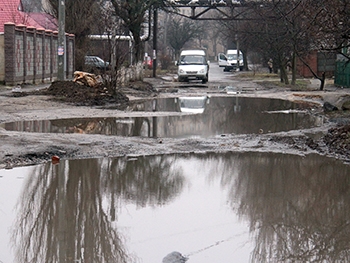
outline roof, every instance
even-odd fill
[[[228,51],[227,49],[227,54],[237,54],[237,49],[229,49]],[[241,50],[240,49],[239,53],[242,54]]]
[[[57,19],[50,15],[46,13],[27,13],[28,16],[37,23],[43,28],[55,31],[56,30],[58,30],[58,26]]]
[[[205,57],[205,51],[203,50],[183,50],[181,53],[181,55],[204,55]]]
[[[49,15],[44,13],[26,13],[22,11],[23,9],[21,2],[21,0],[1,0],[0,5],[0,32],[4,32],[4,24],[10,22],[17,24],[23,24],[27,26],[32,26],[38,28],[43,28],[53,30],[57,30],[57,24],[56,20]]]

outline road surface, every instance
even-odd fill
[[[236,72],[225,72],[223,71],[223,67],[219,67],[218,63],[215,61],[210,63],[209,78],[209,84],[213,82],[222,83],[227,83],[236,82],[238,81],[234,79],[234,76]]]

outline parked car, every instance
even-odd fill
[[[197,80],[202,80],[202,84],[208,82],[209,68],[209,62],[207,58],[206,54],[204,50],[183,50],[180,54],[180,59],[176,63],[178,67],[178,82],[188,81],[192,79]]]
[[[110,68],[110,63],[97,56],[85,56],[85,67],[88,69],[95,70],[93,69],[104,70],[109,70]]]

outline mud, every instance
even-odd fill
[[[335,105],[348,96],[348,90],[334,87],[320,91],[314,89],[306,91],[295,91],[284,88],[262,85],[257,82],[242,79],[239,85],[250,91],[241,96],[248,96],[272,98],[278,98],[307,103],[311,105],[315,114],[323,115],[326,121],[322,126],[311,129],[265,134],[252,134],[242,135],[224,134],[209,139],[201,138],[189,139],[149,138],[137,137],[127,138],[116,136],[77,134],[59,134],[15,132],[7,131],[0,128],[0,168],[11,168],[17,166],[31,165],[50,161],[54,155],[62,159],[69,158],[112,157],[120,156],[202,152],[225,152],[229,151],[240,152],[246,151],[279,152],[302,155],[314,152],[349,162],[350,158],[350,118],[347,111],[325,112],[323,106],[326,101]],[[103,117],[132,116],[134,112],[127,110],[133,101],[158,97],[169,97],[181,94],[215,94],[219,92],[212,83],[208,86],[199,85],[187,86],[179,86],[173,82],[165,81],[162,77],[133,83],[114,91],[102,85],[94,88],[79,85],[70,81],[57,82],[47,85],[23,87],[19,93],[8,89],[0,93],[0,123],[22,120],[35,120],[89,117],[94,116]]]

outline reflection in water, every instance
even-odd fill
[[[19,210],[20,214],[16,225],[15,240],[18,245],[17,252],[18,262],[81,262],[127,262],[127,255],[117,232],[113,227],[102,207],[103,195],[100,185],[102,168],[99,160],[91,160],[82,164],[79,160],[72,163],[64,162],[57,166],[49,164],[39,167],[33,172],[32,179],[27,182]]]
[[[14,239],[17,249],[17,262],[95,262],[131,262],[121,239],[112,222],[116,218],[115,211],[119,200],[123,199],[129,202],[134,202],[141,206],[149,204],[161,204],[172,197],[181,188],[182,182],[180,171],[171,172],[170,165],[164,157],[154,157],[139,163],[136,167],[133,161],[127,161],[120,159],[112,159],[108,160],[98,159],[69,161],[63,162],[56,166],[49,164],[37,167],[34,171],[24,190],[19,208],[19,214],[15,229]],[[109,214],[104,210],[105,200],[109,200]]]
[[[22,195],[14,236],[17,248],[18,262],[72,262],[80,259],[82,263],[91,262],[134,262],[134,256],[126,251],[130,249],[123,239],[117,226],[124,217],[123,208],[128,206],[128,213],[135,213],[128,204],[135,206],[142,222],[149,222],[146,229],[152,232],[161,227],[156,221],[166,225],[172,222],[166,220],[170,216],[181,229],[186,230],[186,238],[193,237],[196,233],[186,221],[192,217],[196,223],[195,229],[205,228],[210,240],[200,247],[192,247],[202,242],[203,236],[199,235],[194,243],[176,236],[176,245],[184,245],[189,251],[181,251],[186,255],[190,255],[189,262],[202,253],[214,253],[213,243],[217,247],[233,245],[229,242],[217,242],[227,237],[220,236],[213,240],[212,230],[208,225],[222,225],[223,221],[215,221],[224,216],[224,222],[234,221],[236,217],[248,223],[250,232],[255,241],[249,262],[350,262],[350,227],[349,223],[350,207],[350,173],[347,165],[318,155],[298,156],[268,153],[228,153],[226,154],[176,155],[142,157],[131,159],[124,158],[77,160],[66,161],[54,166],[50,164],[38,166],[28,180]],[[146,263],[157,262],[154,255],[159,252],[162,258],[178,247],[173,247],[164,251],[156,251],[153,236],[143,236],[144,232],[138,232],[132,241],[136,239],[147,240],[143,245],[150,254],[150,260],[142,260]],[[239,251],[238,247],[229,247],[219,262],[230,262],[232,251]],[[226,230],[229,236],[235,236],[234,225],[229,223]],[[209,196],[216,200],[225,199],[223,207],[212,207],[219,204],[207,198]],[[162,238],[168,238],[174,234],[173,230],[169,233],[162,231]],[[194,207],[199,204],[209,210],[203,214],[201,209]],[[182,209],[174,211],[167,210],[168,206]],[[131,229],[136,229],[138,225],[131,225]],[[208,214],[212,215],[212,219],[207,219]],[[167,243],[161,238],[161,244]],[[202,260],[203,263],[214,262]],[[186,193],[186,199],[181,198]],[[152,211],[151,215],[146,211]]]
[[[103,186],[110,189],[106,192],[110,193],[112,203],[114,203],[113,198],[117,197],[127,203],[131,203],[136,204],[137,207],[156,206],[169,202],[180,192],[184,184],[184,179],[182,175],[182,170],[175,167],[173,164],[175,160],[166,156],[153,156],[155,157],[142,158],[126,160],[122,158],[118,158],[108,159],[108,163],[104,165],[105,169],[105,180]],[[110,206],[113,210],[114,205]],[[112,214],[112,218],[116,217]]]
[[[180,97],[178,98],[180,106],[180,111],[182,112],[199,113],[203,113],[205,109],[205,107],[208,102],[209,105],[209,98],[206,96],[202,96],[198,97]]]
[[[236,97],[204,97],[182,97],[170,100],[153,100],[144,104],[148,105],[147,109],[153,108],[155,112],[172,109],[174,112],[161,116],[154,116],[149,112],[147,116],[116,118],[81,118],[50,120],[30,120],[0,124],[0,126],[8,130],[35,132],[68,133],[98,134],[124,136],[169,137],[210,136],[224,134],[239,134],[269,132],[276,132],[313,127],[323,123],[323,117],[309,114],[308,105],[291,103],[293,102],[274,99],[269,99]],[[181,114],[178,112],[186,112]]]
[[[228,199],[232,207],[237,211],[241,218],[247,220],[250,224],[250,229],[256,239],[252,262],[350,262],[350,254],[349,235],[350,231],[349,216],[350,173],[347,165],[335,162],[326,158],[322,158],[316,155],[304,159],[297,156],[275,155],[271,156],[256,153],[254,158],[239,158],[238,162],[232,161],[232,157],[227,157],[224,166],[226,171],[220,179],[224,188],[230,188],[230,193]]]

